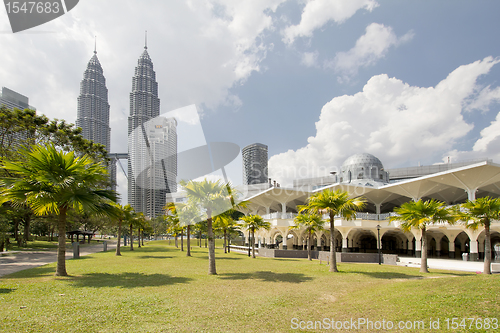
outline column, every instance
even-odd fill
[[[485,249],[485,242],[483,241],[479,241],[478,239],[478,243],[479,249],[478,248],[479,256],[480,259],[484,259]]]
[[[283,238],[282,244],[282,248],[283,250],[287,250],[287,243],[288,237],[287,239],[288,235],[286,233]]]
[[[281,203],[282,207],[282,219],[285,219],[286,217],[286,202],[283,202]]]
[[[477,240],[470,240],[470,253],[469,255],[470,261],[477,261],[479,260],[478,251],[478,244]]]
[[[443,236],[442,236],[438,238],[434,237],[436,238],[434,238],[436,242],[436,255],[439,259],[441,256],[441,241]]]
[[[321,237],[317,237],[317,249],[318,251],[322,251],[322,246]]]
[[[415,247],[415,256],[416,258],[420,258],[421,256],[421,236],[420,238],[416,238]]]
[[[455,259],[455,238],[451,239],[451,237],[448,238],[450,242],[449,243],[449,258]]]
[[[342,251],[343,253],[348,252],[348,238],[346,237],[342,237]]]
[[[411,240],[407,240],[407,255],[412,256],[413,256],[413,241]]]

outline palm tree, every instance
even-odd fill
[[[241,227],[246,229],[250,231],[251,232],[252,252],[252,257],[255,258],[255,241],[254,239],[255,231],[260,229],[262,228],[268,230],[270,229],[271,225],[269,222],[264,221],[262,217],[258,215],[247,215],[249,216],[244,216],[240,219],[244,222],[242,224],[241,222]],[[250,243],[250,238],[249,241]]]
[[[31,208],[36,215],[47,215],[53,213],[58,215],[58,245],[57,266],[55,276],[67,276],[65,261],[66,231],[66,216],[69,210],[73,209],[79,212],[98,213],[109,213],[112,200],[116,200],[116,195],[114,191],[104,189],[107,183],[108,176],[105,168],[102,163],[97,163],[87,155],[78,158],[74,152],[68,152],[58,151],[51,143],[41,146],[35,146],[21,149],[26,160],[22,162],[3,162],[0,167],[15,177],[3,178],[0,182],[0,195],[3,201],[10,201],[16,206],[25,205]]]
[[[118,204],[117,203],[115,207],[116,211],[116,215],[118,220],[118,231],[117,238],[118,238],[115,256],[121,256],[120,246],[121,246],[120,242],[121,242],[122,222],[130,223],[129,222],[132,218],[134,213],[134,209],[128,204],[124,207]]]
[[[421,265],[420,272],[424,273],[428,273],[427,262],[427,248],[426,231],[427,225],[442,222],[454,223],[455,219],[454,214],[447,208],[446,208],[444,203],[433,199],[425,201],[420,200],[416,201],[412,201],[404,203],[399,207],[394,209],[394,211],[397,215],[389,217],[389,222],[396,221],[400,221],[403,231],[409,231],[413,228],[417,228],[421,230],[421,238],[422,242],[421,247]]]
[[[461,205],[462,210],[457,210],[457,218],[463,221],[466,225],[467,228],[476,229],[480,226],[483,226],[485,230],[485,243],[484,274],[491,274],[491,241],[490,230],[491,220],[500,220],[500,199],[498,198],[482,197],[484,198],[479,198],[473,201],[468,201]]]
[[[365,200],[362,197],[349,199],[349,195],[348,192],[340,190],[327,189],[323,191],[315,193],[308,198],[308,203],[301,210],[306,210],[312,213],[323,214],[329,214],[330,224],[330,272],[338,272],[336,261],[335,240],[335,234],[334,219],[336,215],[340,215],[343,219],[353,219],[356,215],[355,213],[363,208],[365,204]]]
[[[140,212],[138,213],[133,214],[133,217],[129,220],[130,236],[130,250],[132,251],[134,250],[133,245],[133,228],[135,227],[139,227],[144,224],[145,220],[144,213]],[[139,248],[140,246],[140,237],[139,239]]]
[[[317,231],[322,230],[325,222],[318,214],[303,213],[296,216],[294,220],[296,225],[289,228],[292,229],[297,229],[304,228],[308,236],[307,243],[308,256],[308,260],[312,260],[311,255],[311,251],[312,235]]]
[[[211,275],[216,275],[215,254],[215,241],[212,223],[213,215],[217,215],[225,211],[224,207],[231,208],[231,194],[233,191],[230,184],[225,184],[218,180],[216,181],[212,181],[205,179],[199,182],[193,181],[186,182],[182,181],[181,184],[187,192],[188,200],[194,205],[196,205],[204,209],[207,219],[207,228],[209,265],[208,274]]]

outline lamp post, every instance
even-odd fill
[[[378,240],[377,246],[378,248],[378,264],[381,265],[381,255],[380,232],[381,227],[382,226],[378,225],[375,227],[377,228]]]

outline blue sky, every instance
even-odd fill
[[[126,151],[126,123],[133,70],[142,51],[144,30],[148,30],[148,50],[155,65],[163,113],[194,103],[203,111],[202,121],[208,141],[230,141],[242,146],[256,142],[269,145],[271,176],[286,185],[295,177],[316,176],[339,167],[346,158],[354,153],[367,152],[379,156],[386,168],[443,162],[449,156],[452,161],[489,157],[500,163],[500,122],[499,111],[500,45],[498,41],[500,1],[470,1],[280,0],[195,0],[189,1],[81,0],[77,7],[63,17],[23,33],[11,34],[5,12],[0,12],[0,84],[30,97],[30,103],[49,117],[75,121],[77,95],[85,67],[93,52],[94,38],[97,34],[98,54],[106,78],[111,108],[112,151]]]

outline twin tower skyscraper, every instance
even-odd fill
[[[140,57],[132,79],[132,90],[130,94],[130,114],[128,118],[128,135],[129,139],[128,150],[128,203],[138,212],[143,212],[145,216],[153,218],[160,214],[165,203],[167,193],[176,191],[175,184],[175,177],[177,173],[176,153],[177,149],[176,119],[160,118],[160,100],[158,96],[158,85],[152,62],[145,43],[143,52]],[[110,130],[109,122],[110,106],[108,100],[108,91],[102,67],[98,59],[96,49],[88,64],[81,82],[78,103],[76,126],[82,128],[82,134],[84,138],[104,145],[110,154]],[[116,164],[112,161],[109,170],[112,182],[116,182]]]

